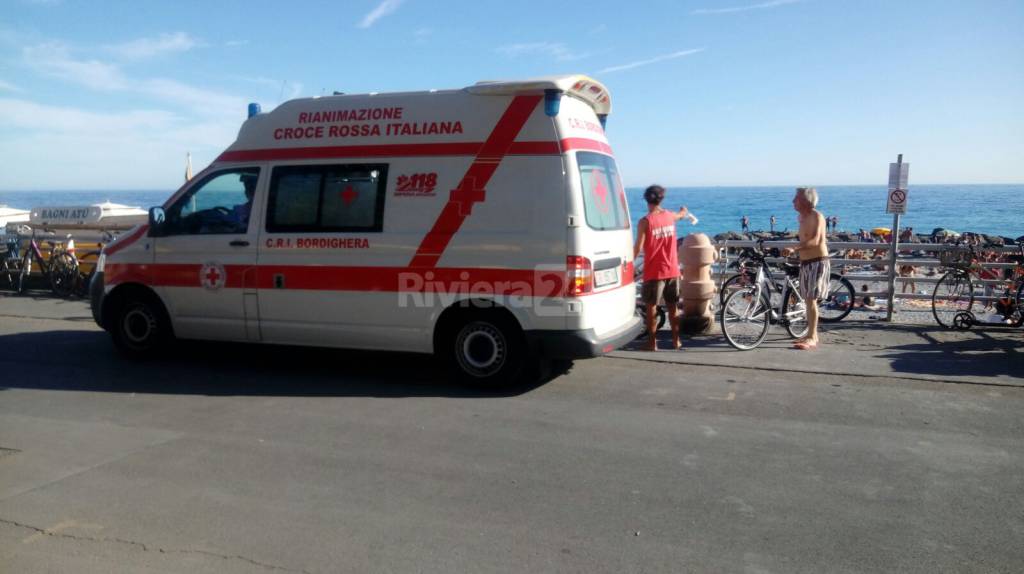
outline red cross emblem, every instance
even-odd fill
[[[215,290],[224,286],[226,279],[226,273],[222,265],[214,262],[210,262],[203,265],[200,271],[200,282],[203,287],[210,290]]]
[[[593,193],[598,201],[597,207],[603,212],[608,212],[610,208],[608,201],[608,197],[609,191],[606,185],[602,172],[596,170],[592,172],[592,181]]]
[[[459,187],[451,191],[450,199],[458,204],[459,215],[470,216],[473,203],[485,201],[485,190],[477,187],[475,177],[466,177],[460,183]]]
[[[350,184],[339,194],[346,207],[350,205],[354,201],[358,198],[358,193]]]

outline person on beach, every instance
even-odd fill
[[[901,265],[898,269],[899,276],[906,279],[902,282],[901,294],[906,294],[908,291],[912,294],[916,292],[916,282],[911,279],[915,276],[915,267],[912,265]]]
[[[741,217],[741,229],[744,233],[749,231],[749,217],[745,215]]]
[[[833,216],[832,221],[833,232],[839,231],[838,230],[838,226],[839,220],[838,216]]]
[[[638,221],[634,252],[634,261],[642,251],[644,255],[642,297],[646,310],[646,323],[648,335],[648,343],[644,350],[657,351],[656,330],[656,309],[660,298],[665,301],[671,329],[673,349],[680,349],[678,308],[679,296],[679,268],[676,235],[676,222],[687,216],[688,211],[685,206],[674,212],[663,209],[660,205],[665,196],[665,189],[659,185],[651,185],[643,192],[649,213]]]
[[[773,213],[770,218],[770,230],[773,234],[775,230],[775,226],[777,222],[776,216]]]
[[[868,284],[863,284],[861,290],[863,295],[861,299],[860,308],[869,311],[874,311],[878,310],[874,307],[874,298],[866,293],[870,292],[869,291]]]
[[[816,349],[819,343],[818,330],[818,301],[827,296],[830,272],[830,261],[828,255],[825,218],[815,209],[818,201],[818,194],[814,187],[801,187],[796,189],[792,204],[799,215],[799,243],[796,248],[785,248],[782,255],[787,256],[796,250],[799,254],[800,260],[799,290],[806,306],[808,329],[806,337],[797,340],[794,344],[794,348],[802,350]]]

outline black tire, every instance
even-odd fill
[[[522,331],[516,323],[497,312],[481,312],[468,314],[451,329],[442,351],[449,368],[459,381],[469,384],[490,388],[508,387],[523,382],[527,363],[527,348]]]
[[[10,261],[6,259],[0,262],[0,274],[2,274],[9,286],[12,290],[16,290],[16,286],[15,271],[10,268]]]
[[[171,325],[164,309],[154,297],[129,297],[113,311],[109,328],[115,347],[123,354],[131,358],[144,359],[158,356],[172,338]]]
[[[639,317],[643,323],[644,327],[643,331],[637,338],[647,337],[648,333],[646,325],[646,304],[638,303],[635,309],[635,316]],[[656,308],[656,330],[659,330],[663,328],[667,319],[667,313],[664,307],[658,306]]]
[[[739,273],[727,279],[722,285],[719,295],[719,304],[720,308],[724,305],[726,298],[733,292],[740,289],[748,287],[756,280],[756,274],[746,273]]]
[[[830,275],[828,297],[819,302],[819,321],[826,323],[838,322],[848,316],[852,309],[855,301],[855,290],[851,282],[841,275],[834,273]]]
[[[782,305],[782,316],[785,327],[790,336],[798,339],[807,335],[809,328],[806,312],[806,306],[803,305],[803,301],[796,292],[789,291],[788,295]],[[788,317],[788,314],[799,305],[803,306],[803,315],[794,318]]]
[[[95,274],[95,268],[86,274],[80,272],[78,282],[77,280],[76,288],[73,294],[78,297],[83,298],[87,297],[88,295],[89,286]]]
[[[17,293],[22,294],[27,290],[28,280],[31,271],[33,256],[31,250],[27,250],[22,259],[21,268],[18,274],[16,288]]]
[[[954,319],[958,313],[971,311],[974,299],[974,286],[967,274],[956,271],[951,271],[943,275],[936,285],[932,298],[932,307],[933,315],[939,325],[944,328],[950,329],[954,328]]]
[[[760,308],[749,309],[751,301],[756,289],[751,287],[736,291],[730,294],[723,305],[719,318],[723,334],[730,345],[739,350],[749,350],[755,348],[763,342],[767,335],[771,322],[772,311],[770,301],[765,294],[761,293]]]
[[[53,256],[50,261],[50,286],[54,294],[60,297],[68,297],[73,294],[79,281],[79,267],[77,259],[69,253],[64,252]]]

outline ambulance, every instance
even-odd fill
[[[105,247],[90,290],[95,321],[111,334],[116,348],[131,356],[155,355],[173,338],[252,342],[435,354],[464,380],[488,384],[513,383],[547,361],[601,356],[635,338],[642,329],[635,310],[632,234],[625,192],[604,128],[612,104],[607,88],[592,78],[576,75],[520,81],[481,82],[463,89],[316,97],[291,100],[265,114],[253,103],[234,143],[161,205],[149,210],[148,222]]]

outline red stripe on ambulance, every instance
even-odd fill
[[[224,265],[226,276],[222,288],[237,289],[336,291],[387,292],[426,292],[547,297],[557,297],[564,294],[565,271],[559,270],[505,269],[483,268],[435,268],[415,270],[403,267],[313,266],[283,265]],[[109,264],[106,269],[106,284],[111,287],[124,282],[137,282],[160,287],[202,288],[202,264]],[[624,272],[619,288],[632,284],[633,274]],[[276,275],[286,278],[283,286],[277,284]]]
[[[391,144],[381,145],[331,146],[243,150],[223,152],[217,159],[218,162],[234,162],[288,160],[325,159],[350,157],[355,158],[386,157],[422,157],[471,156],[479,154],[487,142],[454,142],[448,143]],[[557,142],[539,141],[513,143],[506,155],[557,155],[561,152]]]
[[[606,143],[600,141],[587,138],[567,138],[560,141],[561,151],[565,153],[576,150],[587,151],[594,151],[604,153],[609,155],[613,155],[611,147]]]
[[[515,97],[499,120],[455,190],[451,191],[450,198],[433,226],[422,241],[410,264],[412,268],[435,267],[451,239],[471,212],[474,203],[486,201],[485,188],[518,134],[543,97],[538,95]]]
[[[143,225],[127,236],[119,239],[112,244],[103,249],[103,253],[110,256],[127,247],[132,244],[147,233],[148,229],[148,225]]]

